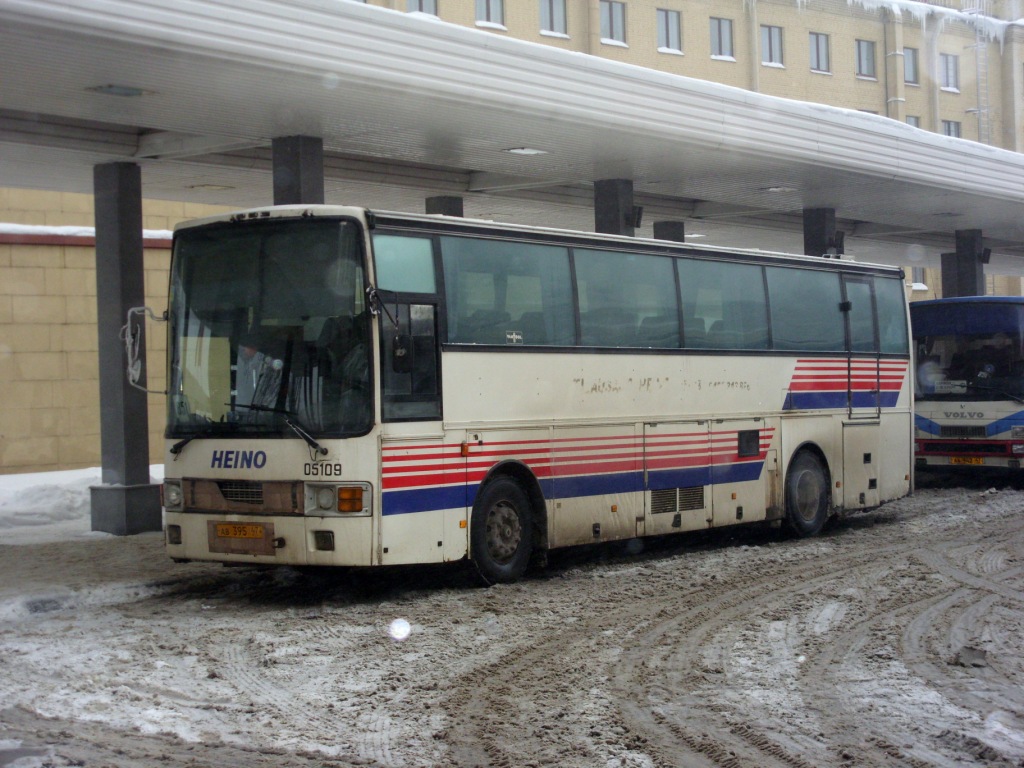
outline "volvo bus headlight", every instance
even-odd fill
[[[1016,455],[1020,455],[1024,454],[1024,443],[1012,443],[1011,450],[1012,454]]]
[[[370,485],[366,483],[350,484],[335,484],[307,483],[305,493],[306,502],[305,507],[307,514],[322,515],[369,515],[372,495]]]
[[[163,499],[165,508],[169,510],[176,511],[182,509],[183,497],[180,481],[165,481],[163,488]]]

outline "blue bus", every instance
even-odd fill
[[[1019,470],[1024,454],[1024,297],[983,297],[979,296],[915,302],[909,305],[916,358],[915,407],[915,455],[917,468],[968,467],[993,467]]]

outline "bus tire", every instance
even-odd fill
[[[800,537],[808,537],[819,533],[830,516],[829,503],[829,482],[825,468],[820,458],[812,451],[801,450],[792,461],[787,474],[785,490],[786,518],[789,527]]]
[[[529,563],[532,551],[533,514],[527,494],[518,482],[508,477],[500,476],[484,485],[474,504],[471,521],[470,538],[471,559],[484,582],[488,584],[513,582],[521,576]]]

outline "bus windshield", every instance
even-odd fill
[[[917,367],[916,398],[920,400],[965,400],[1018,400],[1024,397],[1024,354],[1022,350],[1022,320],[1024,316],[1024,304],[1005,302],[968,302],[958,303],[938,301],[933,303],[911,305],[911,310]]]
[[[257,222],[225,223],[182,230],[175,237],[169,307],[171,331],[168,437],[293,434],[294,423],[311,434],[333,436],[367,433],[373,423],[370,381],[370,325],[367,311],[359,224],[339,219],[300,222],[271,219]]]

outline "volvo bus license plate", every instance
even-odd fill
[[[984,465],[984,459],[979,457],[950,457],[950,463],[956,465]]]
[[[275,555],[274,540],[274,527],[272,523],[242,523],[209,521],[208,526],[208,542],[210,552],[228,554]]]

